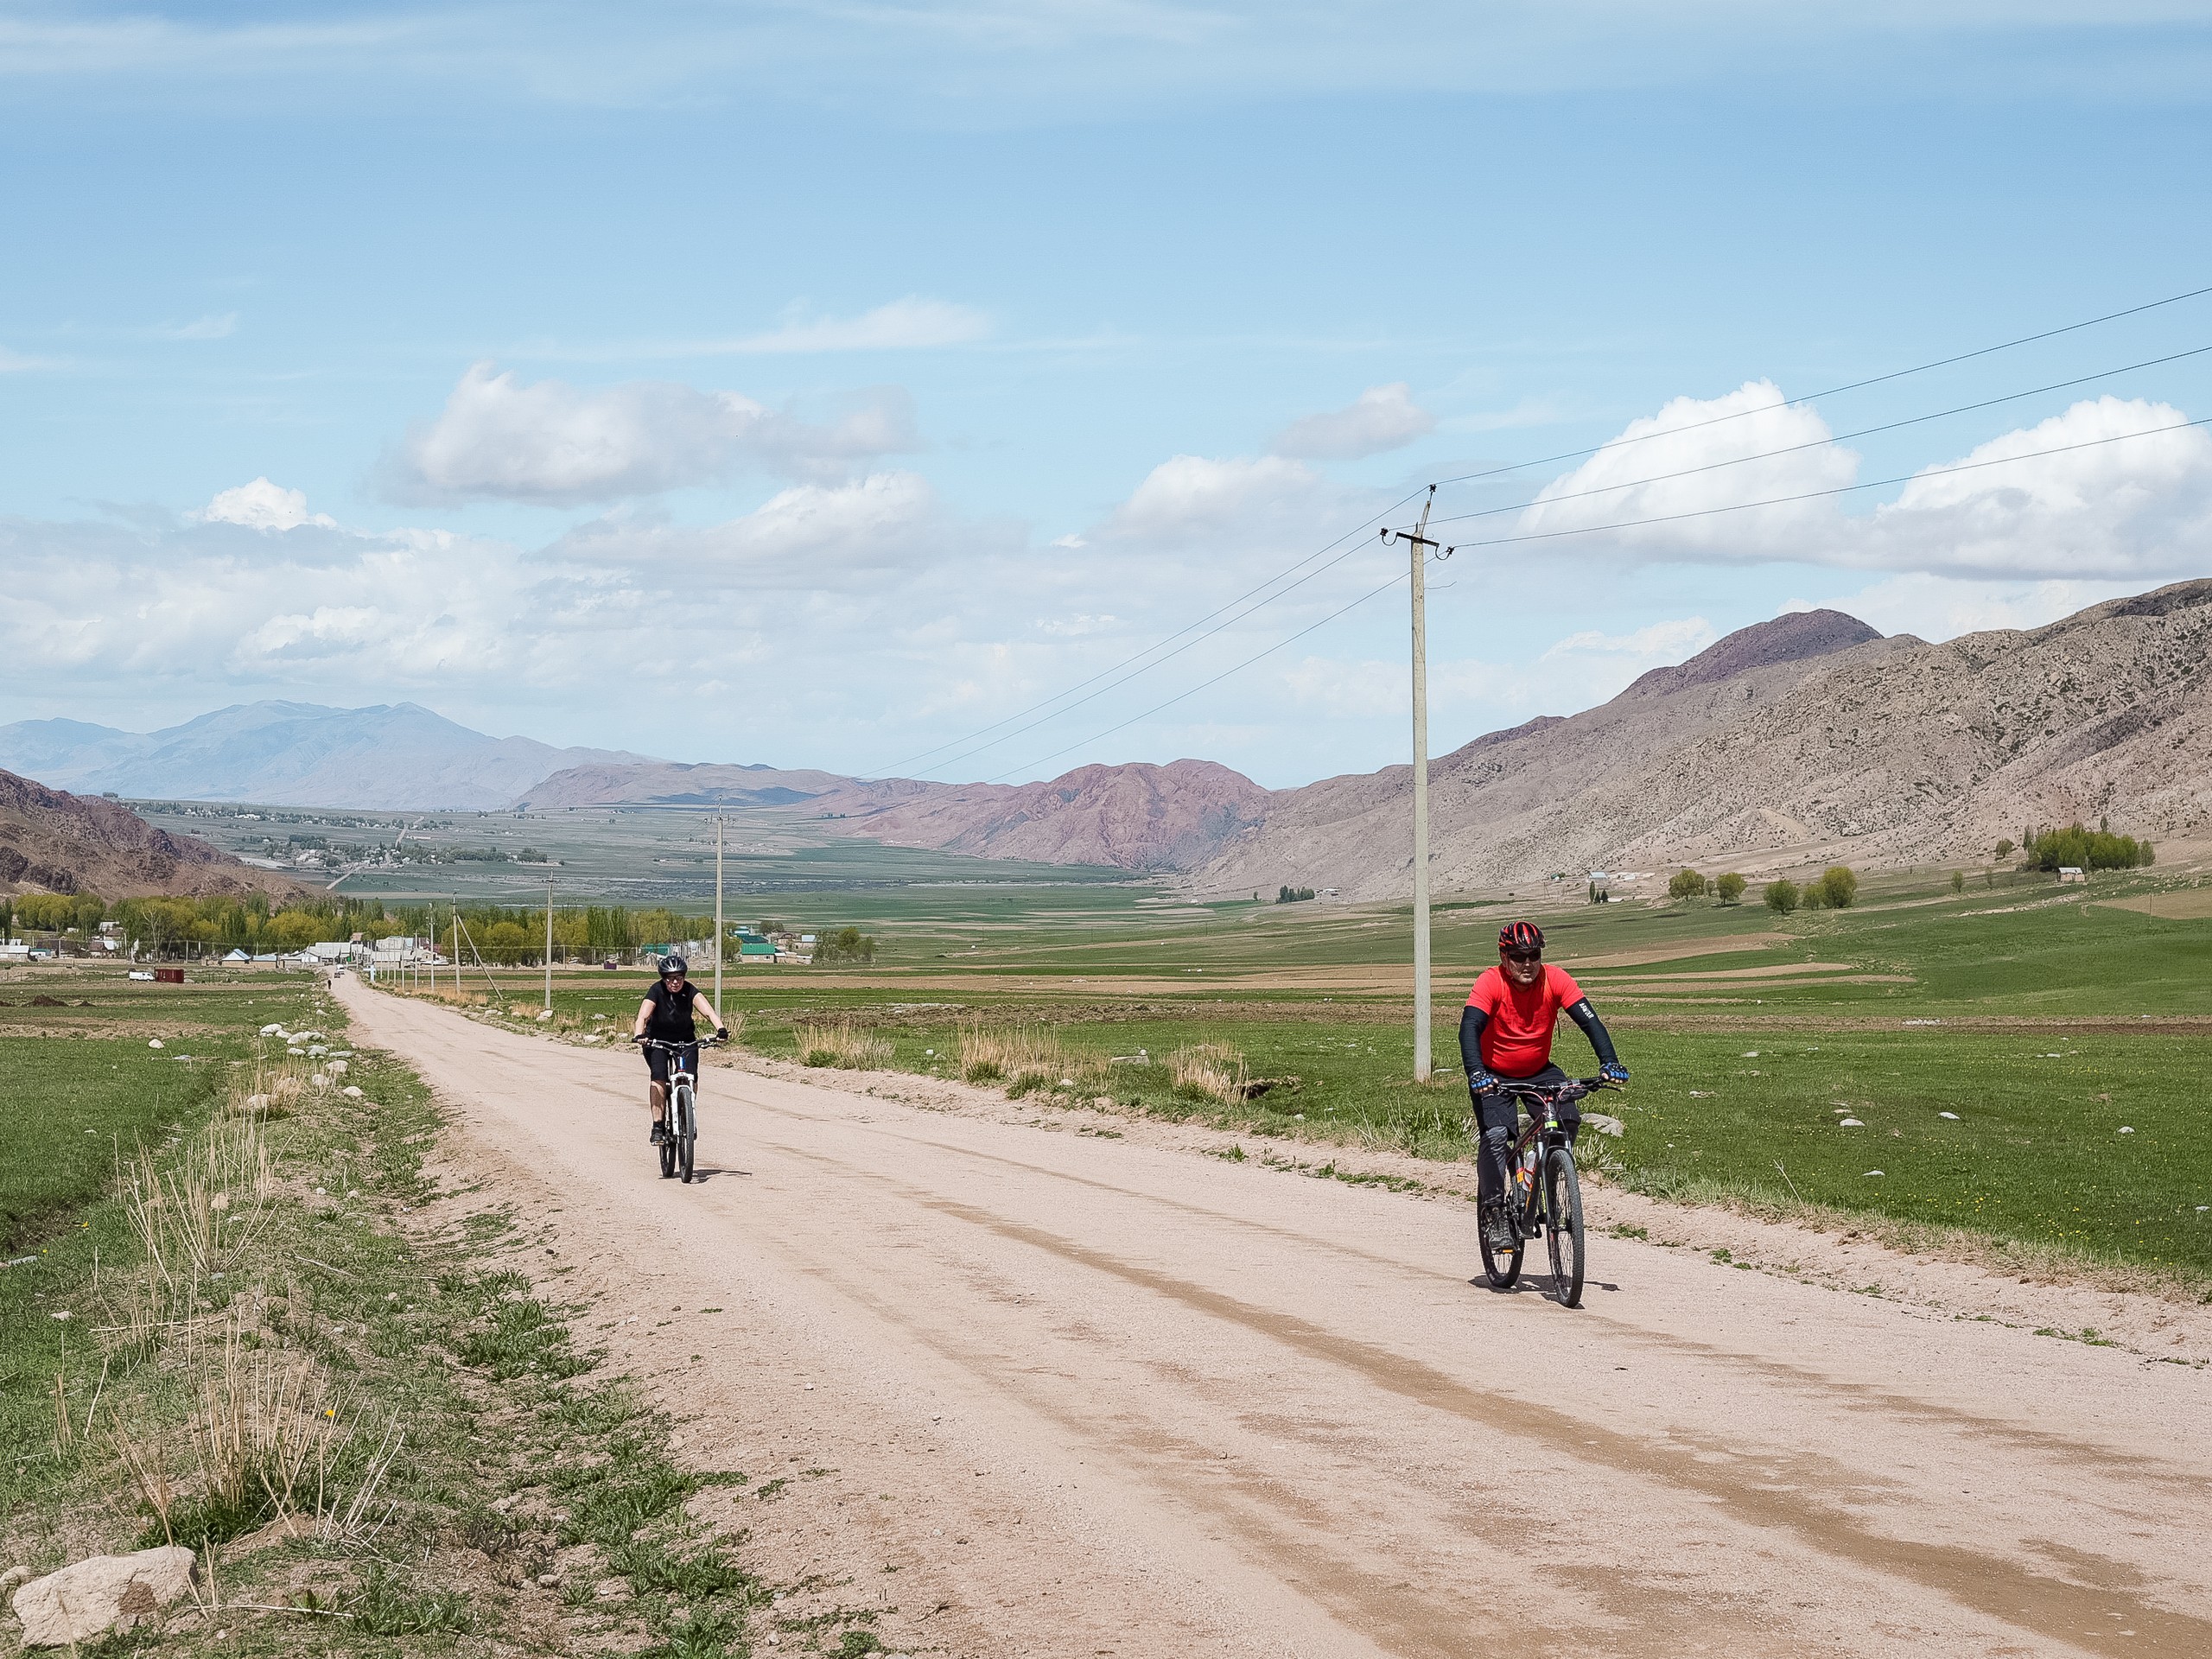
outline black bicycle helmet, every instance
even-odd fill
[[[663,976],[683,976],[688,971],[688,962],[681,955],[671,954],[663,959],[660,969]]]
[[[1541,929],[1532,923],[1526,921],[1517,921],[1509,924],[1501,929],[1498,938],[1498,947],[1503,951],[1519,953],[1532,951],[1541,953],[1544,946],[1544,937]]]

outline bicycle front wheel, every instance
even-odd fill
[[[696,1099],[693,1089],[681,1085],[676,1092],[675,1126],[682,1182],[690,1184],[694,1178],[694,1159],[696,1135]]]
[[[1584,1213],[1576,1168],[1570,1150],[1563,1146],[1553,1149],[1547,1159],[1545,1174],[1545,1202],[1548,1243],[1556,1297],[1562,1306],[1572,1308],[1580,1306],[1584,1285],[1586,1242]]]
[[[1522,1265],[1526,1247],[1516,1233],[1515,1243],[1510,1250],[1494,1249],[1488,1236],[1488,1230],[1478,1217],[1478,1233],[1485,1275],[1491,1287],[1502,1290],[1510,1288],[1517,1280]]]

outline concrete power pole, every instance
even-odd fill
[[[548,900],[546,909],[543,1007],[550,1014],[552,1008],[553,910],[554,886],[552,879],[548,877]]]
[[[1432,992],[1426,657],[1425,563],[1437,543],[1425,535],[1433,503],[1434,486],[1431,486],[1418,525],[1413,531],[1383,531],[1386,542],[1393,536],[1408,543],[1410,550],[1413,762],[1413,970],[1414,989],[1413,1060],[1414,1081],[1426,1084],[1432,1076]]]
[[[714,983],[713,1001],[717,1012],[721,1009],[724,938],[724,907],[723,856],[724,820],[719,814],[716,819],[716,888],[715,917]]]

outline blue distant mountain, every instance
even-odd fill
[[[63,718],[0,725],[0,768],[76,794],[110,792],[133,798],[257,802],[281,805],[406,810],[488,809],[505,805],[552,773],[578,766],[642,763],[651,757],[594,748],[557,747],[523,737],[493,738],[410,703],[349,709],[265,700],[217,710],[173,728],[143,734]]]

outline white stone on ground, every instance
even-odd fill
[[[23,1627],[23,1642],[29,1647],[57,1647],[84,1643],[111,1631],[126,1632],[157,1617],[188,1593],[196,1560],[194,1550],[172,1544],[120,1556],[94,1556],[23,1585],[13,1596],[12,1605]]]

